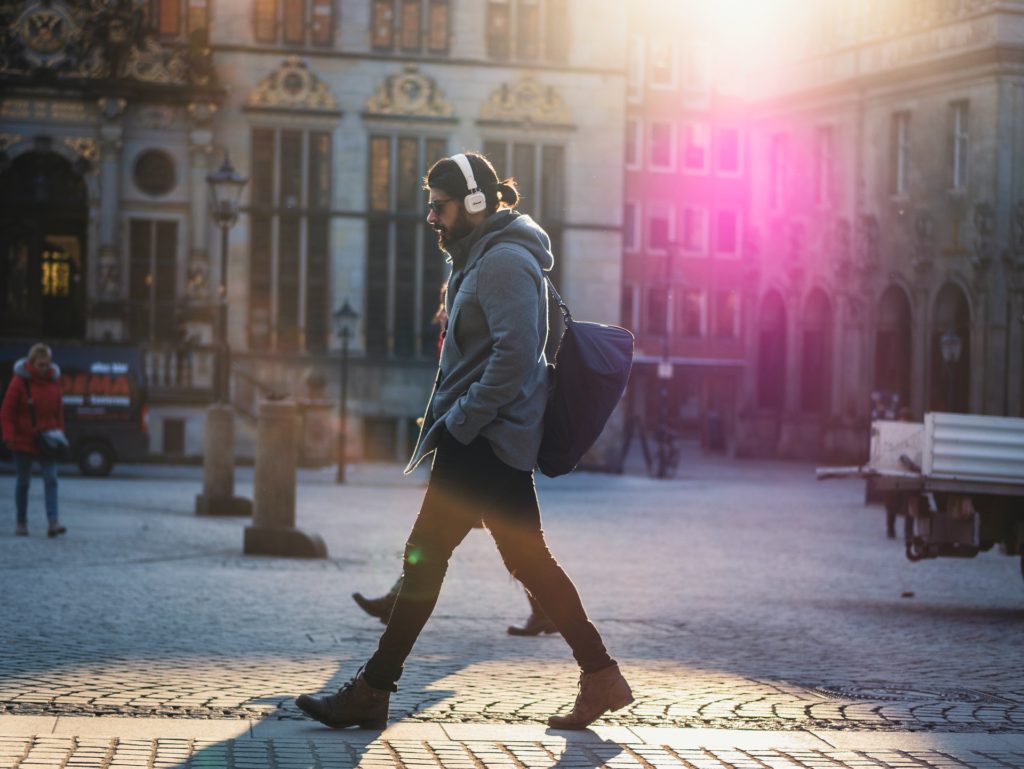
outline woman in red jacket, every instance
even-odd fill
[[[27,358],[19,360],[14,367],[14,376],[9,385],[0,410],[0,420],[4,444],[13,451],[17,474],[15,498],[17,517],[16,535],[27,536],[27,504],[33,460],[38,461],[41,467],[45,493],[45,503],[48,522],[48,536],[54,537],[67,531],[59,522],[57,491],[58,486],[56,460],[40,457],[35,441],[35,431],[64,430],[62,393],[59,368],[52,363],[52,352],[46,344],[38,343],[31,348]],[[35,428],[29,406],[29,393],[34,404],[35,416]]]

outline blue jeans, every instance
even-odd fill
[[[38,458],[25,452],[13,451],[16,467],[16,483],[15,496],[17,520],[19,524],[27,523],[28,494],[29,490],[33,461],[39,461],[44,485],[46,514],[49,522],[54,523],[58,522],[58,487],[57,466],[55,461]]]

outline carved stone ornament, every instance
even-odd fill
[[[4,133],[0,132],[0,153],[5,152],[7,148],[19,142],[23,138],[19,135],[10,133]]]
[[[451,119],[453,115],[452,105],[445,100],[436,83],[433,79],[421,73],[416,65],[406,65],[401,73],[389,76],[372,97],[366,101],[364,114],[372,116],[425,118],[432,119]]]
[[[62,141],[82,158],[94,164],[100,159],[100,150],[98,141],[92,138],[80,137],[67,137]]]
[[[195,300],[205,299],[207,297],[209,270],[209,264],[206,252],[193,250],[190,256],[187,272],[186,294],[189,298]]]
[[[103,116],[106,120],[114,120],[120,117],[123,113],[127,105],[127,100],[123,98],[104,97],[97,100],[97,106]]]
[[[43,72],[74,79],[123,79],[173,85],[205,85],[213,79],[209,49],[192,44],[187,48],[166,47],[146,24],[143,4],[134,0],[33,0],[24,3],[4,0],[0,4],[0,73],[33,76]]]
[[[920,209],[915,213],[913,221],[914,236],[913,265],[918,270],[925,269],[931,265],[934,244],[935,226],[934,218],[927,209]]]
[[[571,113],[561,96],[550,86],[543,86],[528,74],[514,86],[504,84],[494,91],[481,110],[481,120],[508,123],[531,125],[562,126],[568,127],[572,125]]]
[[[104,246],[100,248],[98,276],[98,287],[100,296],[106,299],[116,299],[120,296],[121,276],[121,268],[119,254],[114,246]]]
[[[301,110],[325,112],[335,114],[339,112],[338,103],[323,81],[309,70],[308,65],[296,57],[288,57],[277,70],[260,81],[247,100],[246,109],[269,110]]]
[[[973,220],[975,232],[974,252],[972,260],[976,267],[985,267],[991,262],[996,250],[994,234],[995,230],[995,211],[992,205],[986,202],[982,202],[975,205]]]
[[[203,126],[207,126],[211,124],[219,108],[218,105],[212,102],[192,102],[187,107],[187,114],[191,122],[196,125]]]

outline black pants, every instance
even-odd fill
[[[393,689],[402,672],[404,662],[435,606],[452,552],[481,519],[493,537],[506,567],[540,604],[570,646],[574,657],[584,672],[595,672],[613,664],[597,630],[588,618],[575,586],[548,550],[542,530],[532,472],[516,470],[498,460],[486,439],[481,437],[466,447],[445,431],[437,449],[426,494],[406,547],[403,576],[395,606],[377,649],[363,670],[367,682],[379,689]]]

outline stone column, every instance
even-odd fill
[[[782,457],[801,457],[800,412],[801,355],[802,351],[801,336],[802,299],[801,292],[802,282],[795,276],[787,296],[786,319],[786,362],[784,404],[781,419],[778,455]]]
[[[195,306],[208,306],[212,299],[209,282],[210,264],[209,250],[210,236],[210,205],[208,185],[206,179],[210,171],[211,158],[214,150],[211,122],[217,110],[217,104],[193,103],[186,109],[192,126],[189,132],[189,151],[190,159],[188,183],[190,212],[189,246],[186,281],[186,294],[188,302]],[[212,316],[201,327],[189,329],[190,334],[208,343],[213,339]]]
[[[325,558],[327,553],[326,545],[318,535],[306,533],[295,528],[295,501],[298,425],[298,412],[296,404],[289,400],[261,402],[259,412],[254,489],[253,525],[246,528],[244,535],[244,553],[253,554],[316,558]]]
[[[197,515],[220,516],[248,516],[252,514],[252,501],[234,495],[234,414],[231,405],[215,404],[207,409],[205,424],[203,493],[195,497],[195,510]]]
[[[100,128],[101,151],[100,160],[99,260],[96,282],[96,293],[100,300],[119,300],[125,298],[124,276],[127,271],[124,267],[120,246],[120,197],[121,150],[123,143],[123,127],[119,119],[124,107],[124,99],[101,99],[100,106],[107,120]]]

